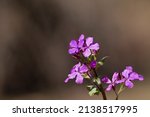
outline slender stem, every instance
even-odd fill
[[[101,92],[104,100],[107,100],[106,94],[102,85],[103,84],[100,84]]]
[[[116,100],[118,100],[120,94],[125,90],[124,85],[121,85],[121,86],[118,92],[117,93],[115,89],[113,89],[116,95]]]
[[[106,94],[103,87],[101,83],[100,83],[99,87],[97,84],[98,89],[100,90],[104,100],[107,100]],[[93,69],[93,71],[96,77],[98,77],[97,73],[95,69]]]
[[[116,91],[114,87],[113,90],[115,92],[116,98],[114,99],[118,100],[119,96],[119,95]]]
[[[119,97],[119,96],[115,90],[116,98],[117,101]]]
[[[125,90],[124,83],[123,86],[122,84],[119,90],[118,93],[119,94],[123,91]]]
[[[103,100],[107,100],[106,94],[103,87],[101,83],[100,84],[99,86],[97,83],[93,83],[98,89],[101,93],[103,98]],[[95,69],[92,69],[94,73],[95,77],[98,77],[97,73]],[[85,62],[83,59],[83,63],[85,63],[89,69],[90,69],[89,65],[86,63],[86,59]],[[78,60],[82,62],[82,59],[80,59]],[[80,55],[84,58],[83,54]],[[90,75],[89,74],[89,76],[90,76]]]

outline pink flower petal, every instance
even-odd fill
[[[91,53],[90,49],[87,48],[83,53],[84,57],[88,57],[92,54]]]
[[[77,41],[76,40],[72,40],[70,43],[70,47],[77,47]]]
[[[71,79],[68,78],[66,78],[64,82],[66,83]]]
[[[135,85],[129,80],[126,80],[125,82],[125,86],[129,87],[127,88],[131,88]]]
[[[79,70],[80,73],[84,73],[88,71],[88,70],[87,66],[83,64],[80,68],[80,72]]]
[[[124,78],[120,80],[118,80],[114,83],[119,84],[125,82],[126,79]]]
[[[84,40],[80,40],[78,43],[78,47],[81,48],[82,48],[84,44]]]
[[[80,40],[78,41],[84,40],[84,34],[81,34],[78,40]]]
[[[140,74],[138,79],[141,81],[145,80],[143,79],[145,78],[141,75]]]
[[[74,72],[68,75],[69,80],[70,79],[74,79],[77,75],[79,73],[76,72]]]
[[[75,69],[76,72],[78,72],[81,65],[80,61],[79,63],[74,66],[73,69]]]
[[[119,74],[120,73],[115,72],[112,77],[112,82],[114,82],[118,80]]]
[[[70,54],[73,54],[78,53],[78,49],[76,48],[72,48],[68,50],[69,55]]]
[[[127,69],[127,67],[122,73],[122,74],[125,78],[129,78],[129,74],[133,71],[131,69]]]
[[[138,80],[139,78],[139,76],[136,72],[132,72],[130,75],[129,79],[132,80]]]
[[[132,66],[126,66],[126,70],[127,69],[131,71],[133,71],[133,70]]]
[[[111,91],[113,86],[111,84],[107,86],[109,87],[106,88],[106,91]]]
[[[82,74],[78,74],[76,78],[76,81],[74,81],[78,84],[82,84],[83,82],[83,77],[80,75]]]
[[[89,47],[89,49],[98,51],[99,49],[99,44],[97,43],[93,44]]]
[[[93,37],[90,37],[86,38],[86,45],[89,46],[93,43]]]

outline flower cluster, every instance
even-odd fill
[[[96,66],[96,61],[91,61],[87,58],[90,58],[91,56],[95,56],[98,51],[100,48],[99,44],[98,43],[94,43],[93,41],[93,37],[88,37],[85,39],[83,34],[82,33],[78,40],[72,40],[69,45],[69,48],[68,53],[76,57],[77,57],[80,62],[73,67],[69,75],[68,74],[68,78],[65,81],[66,84],[70,79],[77,79],[74,81],[78,84],[82,84],[83,82],[83,78],[84,80],[83,76],[88,75],[90,68],[95,68]],[[83,59],[87,59],[89,61],[82,61]],[[90,62],[90,65],[89,63]]]
[[[68,52],[70,53],[68,54],[75,55],[79,55],[81,53],[85,56],[83,57],[88,57],[92,54],[95,55],[93,54],[97,54],[96,53],[99,49],[99,44],[97,43],[93,43],[93,37],[89,37],[85,39],[84,40],[84,35],[82,34],[76,42],[76,40],[72,40],[70,43],[70,48]]]
[[[107,97],[105,91],[109,91],[113,90],[114,91],[116,95],[116,99],[118,99],[119,94],[126,88],[124,87],[131,88],[134,86],[133,81],[136,80],[143,81],[144,79],[145,78],[141,75],[135,72],[131,66],[127,66],[122,72],[115,72],[110,80],[107,76],[103,77],[99,77],[102,76],[98,74],[98,68],[104,65],[105,59],[109,58],[107,56],[102,58],[101,60],[97,61],[97,54],[100,48],[100,46],[98,43],[94,43],[93,41],[93,37],[89,37],[85,38],[85,37],[82,33],[79,38],[76,40],[72,40],[69,45],[69,48],[68,53],[74,57],[78,62],[71,70],[64,82],[66,83],[70,80],[75,79],[75,82],[78,84],[82,84],[84,80],[85,79],[86,79],[91,82],[87,86],[88,91],[89,89],[89,95],[98,95],[100,92],[102,95],[104,100],[105,99],[106,101]],[[116,86],[120,86],[118,92],[116,90]]]
[[[129,88],[133,88],[134,85],[132,81],[137,80],[142,81],[144,80],[143,76],[133,71],[133,68],[131,66],[127,66],[125,70],[123,72],[119,73],[115,72],[112,77],[112,81],[107,77],[102,78],[102,82],[106,83],[107,85],[108,83],[108,88],[107,86],[106,91],[109,91],[113,89],[113,87],[114,89],[116,85],[123,83],[123,85],[124,85]]]

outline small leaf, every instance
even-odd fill
[[[108,57],[109,56],[106,56],[102,58],[98,63],[98,65],[103,66],[104,64],[104,63]]]
[[[87,88],[90,92],[94,87],[94,85],[87,85]]]
[[[104,62],[100,61],[99,60],[98,65],[103,66],[104,64]]]
[[[98,92],[97,88],[93,88],[89,93],[90,96],[97,95],[99,94],[99,90]]]
[[[104,62],[105,62],[108,57],[109,59],[109,56],[106,56],[102,58],[101,61]]]
[[[94,77],[93,82],[99,85],[101,84],[101,82],[99,78],[95,78]]]
[[[98,85],[102,84],[101,83],[100,79],[98,78],[95,79],[95,80]]]

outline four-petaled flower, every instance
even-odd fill
[[[70,79],[75,79],[76,78],[75,82],[78,84],[82,84],[83,83],[83,79],[84,79],[82,75],[84,75],[87,71],[88,73],[88,69],[86,65],[82,64],[79,62],[79,63],[75,65],[72,69],[70,74],[69,74],[67,79],[65,81],[66,84]]]
[[[115,86],[117,84],[119,84],[117,82],[119,78],[119,73],[115,72],[112,77],[112,81],[107,77],[102,78],[102,82],[106,83],[107,85],[108,83],[108,88],[107,86],[106,91],[108,91],[112,90]]]
[[[68,52],[69,54],[73,55],[77,54],[83,49],[84,41],[84,36],[82,33],[81,35],[77,41],[76,40],[72,40],[69,45],[70,46]]]
[[[141,75],[133,71],[133,68],[131,66],[127,66],[126,68],[122,73],[123,78],[119,81],[117,82],[122,83],[124,82],[126,87],[131,88],[135,85],[130,81],[137,80],[143,81],[144,79],[145,78]]]
[[[93,37],[88,37],[87,39],[86,37],[85,44],[84,52],[83,53],[84,57],[89,57],[93,52],[93,55],[96,51],[100,50],[98,49],[100,48],[98,43],[93,43]]]
[[[81,52],[82,53],[84,57],[88,57],[92,54],[94,54],[98,51],[100,47],[98,43],[93,43],[93,37],[88,37],[85,39],[84,40],[84,36],[85,35],[81,34],[78,40],[72,40],[69,45],[69,51],[68,49],[69,54],[74,55],[76,55],[80,53]]]

